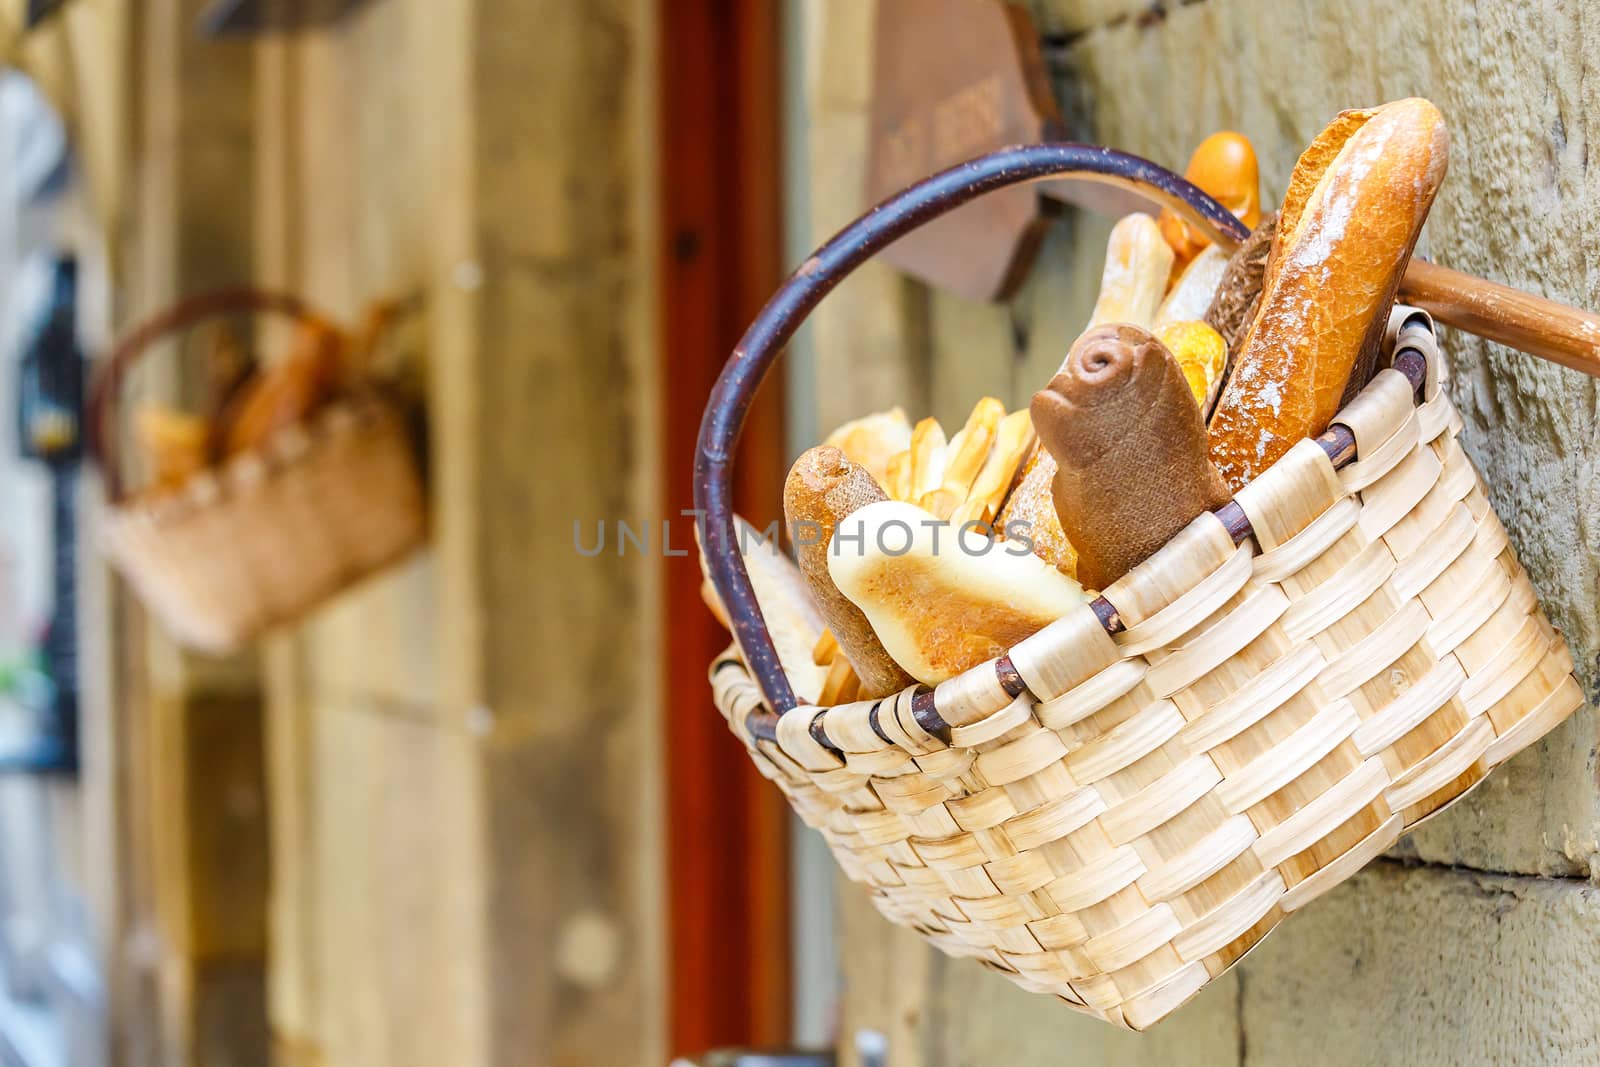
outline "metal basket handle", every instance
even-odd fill
[[[101,465],[107,499],[116,504],[123,494],[115,427],[120,387],[128,369],[138,362],[155,342],[172,333],[213,317],[247,312],[284,315],[300,322],[332,322],[297,295],[252,287],[234,287],[200,293],[178,301],[130,329],[112,349],[95,378],[86,417],[89,448]]]
[[[730,500],[732,460],[753,395],[781,351],[810,312],[855,268],[908,232],[988,192],[1023,183],[1064,177],[1124,188],[1178,214],[1212,240],[1232,246],[1249,234],[1246,226],[1219,203],[1180,176],[1145,159],[1104,147],[1073,143],[1046,143],[1006,148],[933,175],[877,205],[826,242],[789,277],[759,313],[729,357],[708,399],[699,433],[694,478],[694,496],[711,580],[729,615],[734,634],[769,705],[781,716],[798,703],[779,661],[738,548]]]

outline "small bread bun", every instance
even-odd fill
[[[911,440],[911,428],[904,410],[897,406],[887,411],[875,413],[841,424],[822,443],[839,449],[848,459],[864,468],[881,485],[886,484],[889,457],[908,448]]]

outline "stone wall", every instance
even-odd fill
[[[1592,704],[1359,877],[1289,921],[1233,972],[1147,1036],[1118,1033],[964,963],[947,960],[885,924],[851,885],[841,884],[846,1036],[864,1027],[888,1034],[893,1065],[1097,1063],[1248,1064],[1590,1063],[1600,1049],[1600,896],[1592,886],[1600,820],[1594,705],[1600,662],[1600,391],[1596,382],[1466,336],[1448,335],[1453,397],[1468,422],[1463,438],[1554,622],[1566,631]],[[1423,246],[1438,261],[1584,306],[1600,307],[1600,167],[1589,169],[1589,143],[1600,136],[1600,81],[1586,61],[1600,46],[1600,18],[1581,0],[1502,5],[1436,0],[1400,7],[1371,0],[1212,0],[1156,6],[1124,0],[1035,0],[1029,5],[1048,38],[1055,82],[1077,137],[1118,146],[1181,168],[1194,142],[1218,127],[1247,132],[1262,155],[1265,200],[1278,199],[1298,152],[1337,110],[1419,93],[1436,101],[1452,124],[1452,167]],[[984,392],[1021,404],[1055,367],[1092,305],[1108,222],[1069,217],[1050,234],[1033,275],[1009,306],[984,306],[926,290],[880,267],[846,283],[816,317],[817,372],[834,384],[819,400],[821,426],[896,401],[952,423]],[[818,0],[809,22],[810,211],[818,241],[860,210],[872,4]]]

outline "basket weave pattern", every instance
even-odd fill
[[[1026,689],[1013,699],[992,661],[936,687],[933,701],[947,732],[912,714],[913,689],[878,702],[795,709],[778,720],[777,742],[755,738],[745,720],[764,698],[734,649],[712,666],[715,701],[763,774],[781,787],[805,821],[822,832],[848,877],[868,887],[879,910],[953,954],[975,957],[1030,990],[1046,992],[1116,1024],[1141,1030],[1167,1015],[1240,958],[1283,918],[1342,881],[1584,703],[1565,641],[1547,622],[1472,464],[1455,439],[1462,422],[1440,386],[1436,353],[1420,405],[1399,373],[1385,370],[1335,420],[1355,432],[1358,460],[1337,471],[1321,448],[1305,440],[1236,497],[1256,535],[1237,546],[1216,516],[1204,514],[1147,562],[1104,592],[1127,627],[1113,638],[1086,605],[1011,649],[1008,660]]]
[[[384,396],[369,393],[334,403],[307,422],[278,432],[262,450],[233,458],[218,470],[204,472],[174,492],[127,500],[109,511],[103,534],[106,552],[181,642],[204,650],[228,650],[273,625],[295,619],[334,592],[406,555],[426,540],[425,506],[412,439],[402,411]]]

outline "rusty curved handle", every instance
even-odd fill
[[[1213,240],[1237,245],[1249,232],[1224,206],[1178,175],[1147,160],[1109,148],[1075,143],[1045,143],[1006,148],[940,172],[880,203],[825,243],[786,280],[751,324],[726,363],[710,395],[700,427],[694,477],[694,496],[711,580],[727,610],[737,640],[770,706],[781,715],[798,704],[766,627],[738,547],[730,499],[731,461],[753,396],[768,370],[806,316],[854,269],[906,233],[986,193],[1017,184],[1062,176],[1123,187],[1177,213]]]
[[[291,294],[245,286],[202,292],[178,301],[129,330],[106,357],[93,384],[86,420],[90,453],[99,461],[107,497],[113,504],[121,499],[122,487],[112,420],[115,415],[118,391],[126,371],[145,354],[149,346],[166,335],[211,317],[246,312],[281,314],[299,320],[322,320],[326,318],[301,299]]]

